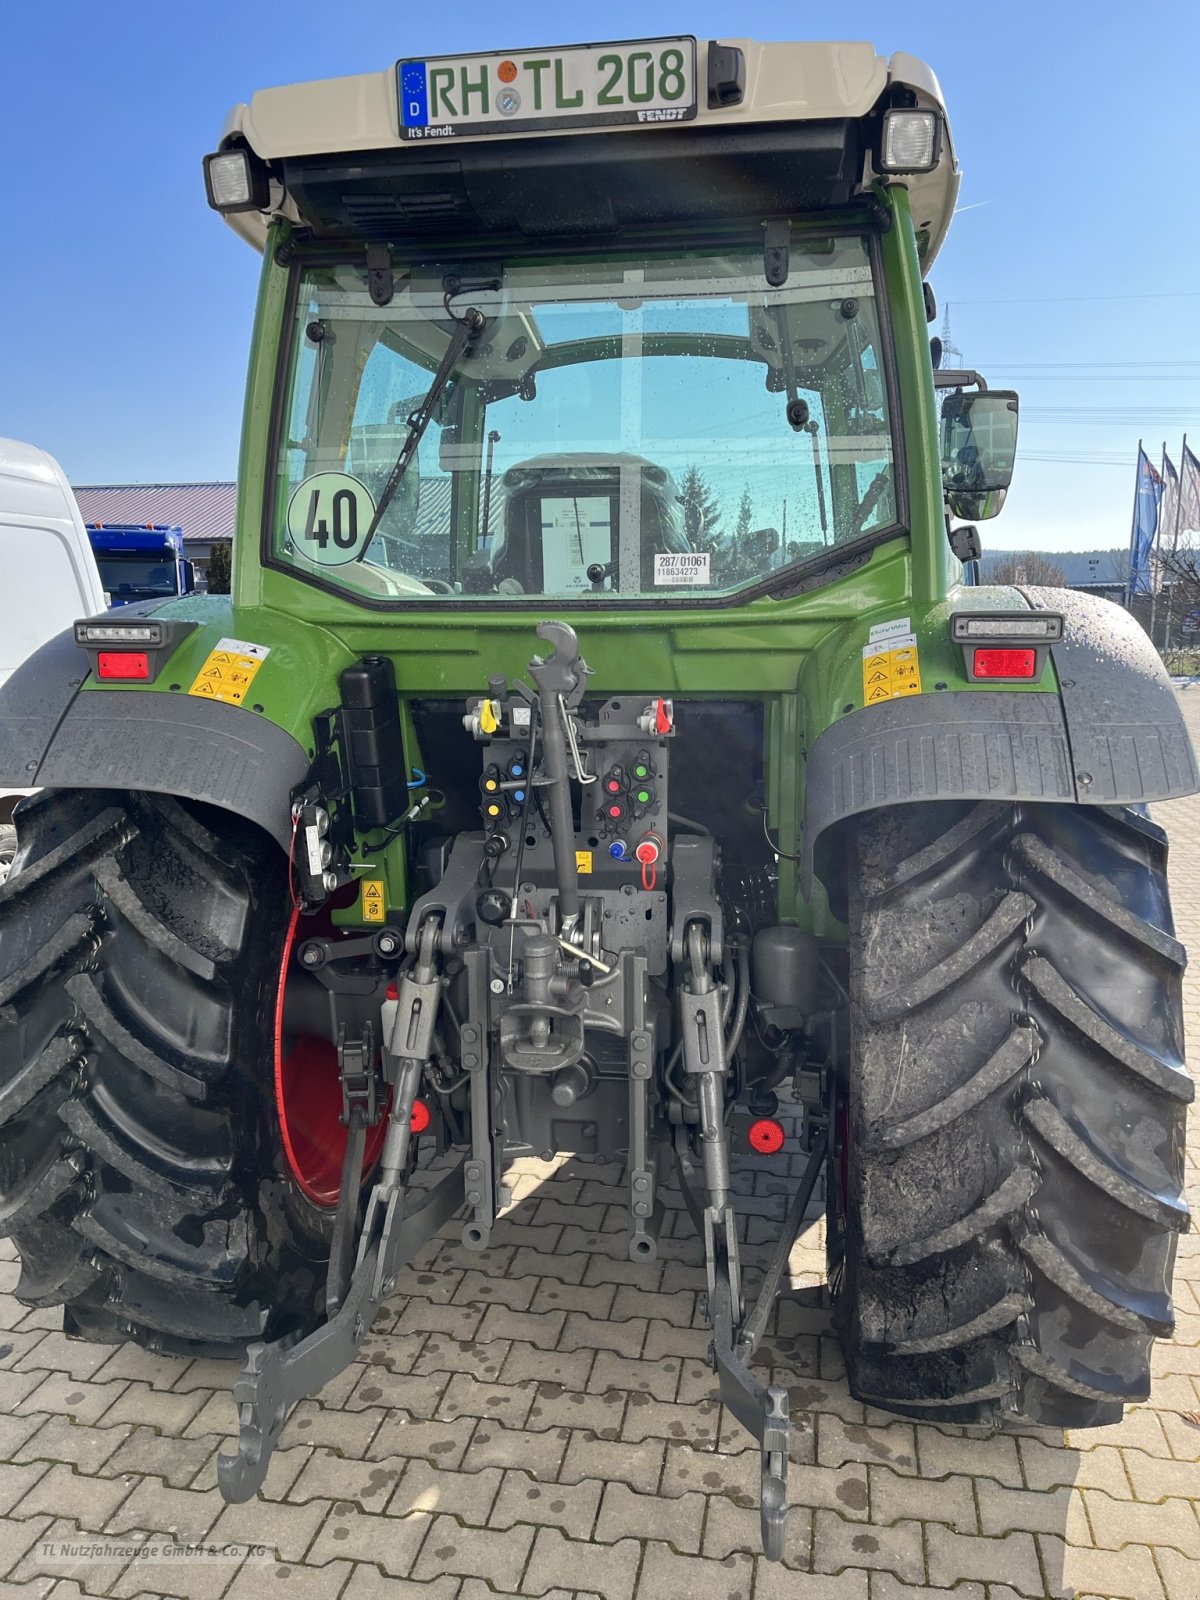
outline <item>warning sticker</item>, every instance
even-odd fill
[[[870,643],[863,647],[863,684],[864,704],[869,705],[902,696],[922,693],[917,642],[915,635],[909,634]]]
[[[223,637],[209,654],[188,691],[188,695],[241,705],[252,681],[270,652],[269,647]]]
[[[576,851],[575,855],[576,869],[579,874],[591,874],[593,870],[593,855],[590,851]]]
[[[657,552],[654,556],[654,574],[653,579],[655,586],[706,586],[710,584],[710,556],[709,552],[685,553],[667,553]]]
[[[361,884],[361,895],[362,917],[365,922],[382,923],[385,919],[385,888],[383,880],[363,880]]]

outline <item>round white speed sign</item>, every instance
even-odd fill
[[[297,486],[289,502],[287,517],[288,532],[298,553],[319,566],[338,566],[357,559],[364,548],[375,509],[375,503],[367,487],[349,473],[327,471],[312,475]]]

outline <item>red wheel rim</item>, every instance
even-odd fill
[[[326,1039],[306,1033],[291,1038],[285,1055],[284,1019],[286,995],[292,972],[291,959],[300,916],[298,908],[292,912],[284,944],[274,1017],[274,1076],[276,1107],[284,1152],[291,1174],[306,1197],[319,1206],[332,1207],[338,1202],[348,1129],[340,1122],[341,1100],[336,1046]],[[386,1129],[386,1118],[368,1131],[363,1166],[364,1175],[370,1171],[379,1157]]]

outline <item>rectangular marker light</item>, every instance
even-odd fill
[[[951,618],[951,637],[956,642],[967,642],[973,640],[1000,640],[1018,642],[1054,643],[1063,639],[1064,621],[1062,615],[1048,612],[1020,612],[1016,613],[956,614]]]
[[[74,633],[76,644],[87,646],[140,644],[160,647],[164,639],[162,623],[151,622],[126,624],[86,621],[75,622]]]

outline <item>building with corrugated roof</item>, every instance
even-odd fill
[[[72,486],[85,524],[175,525],[182,529],[186,556],[195,563],[200,588],[205,587],[207,570],[214,544],[233,540],[236,502],[236,482],[221,482]]]

